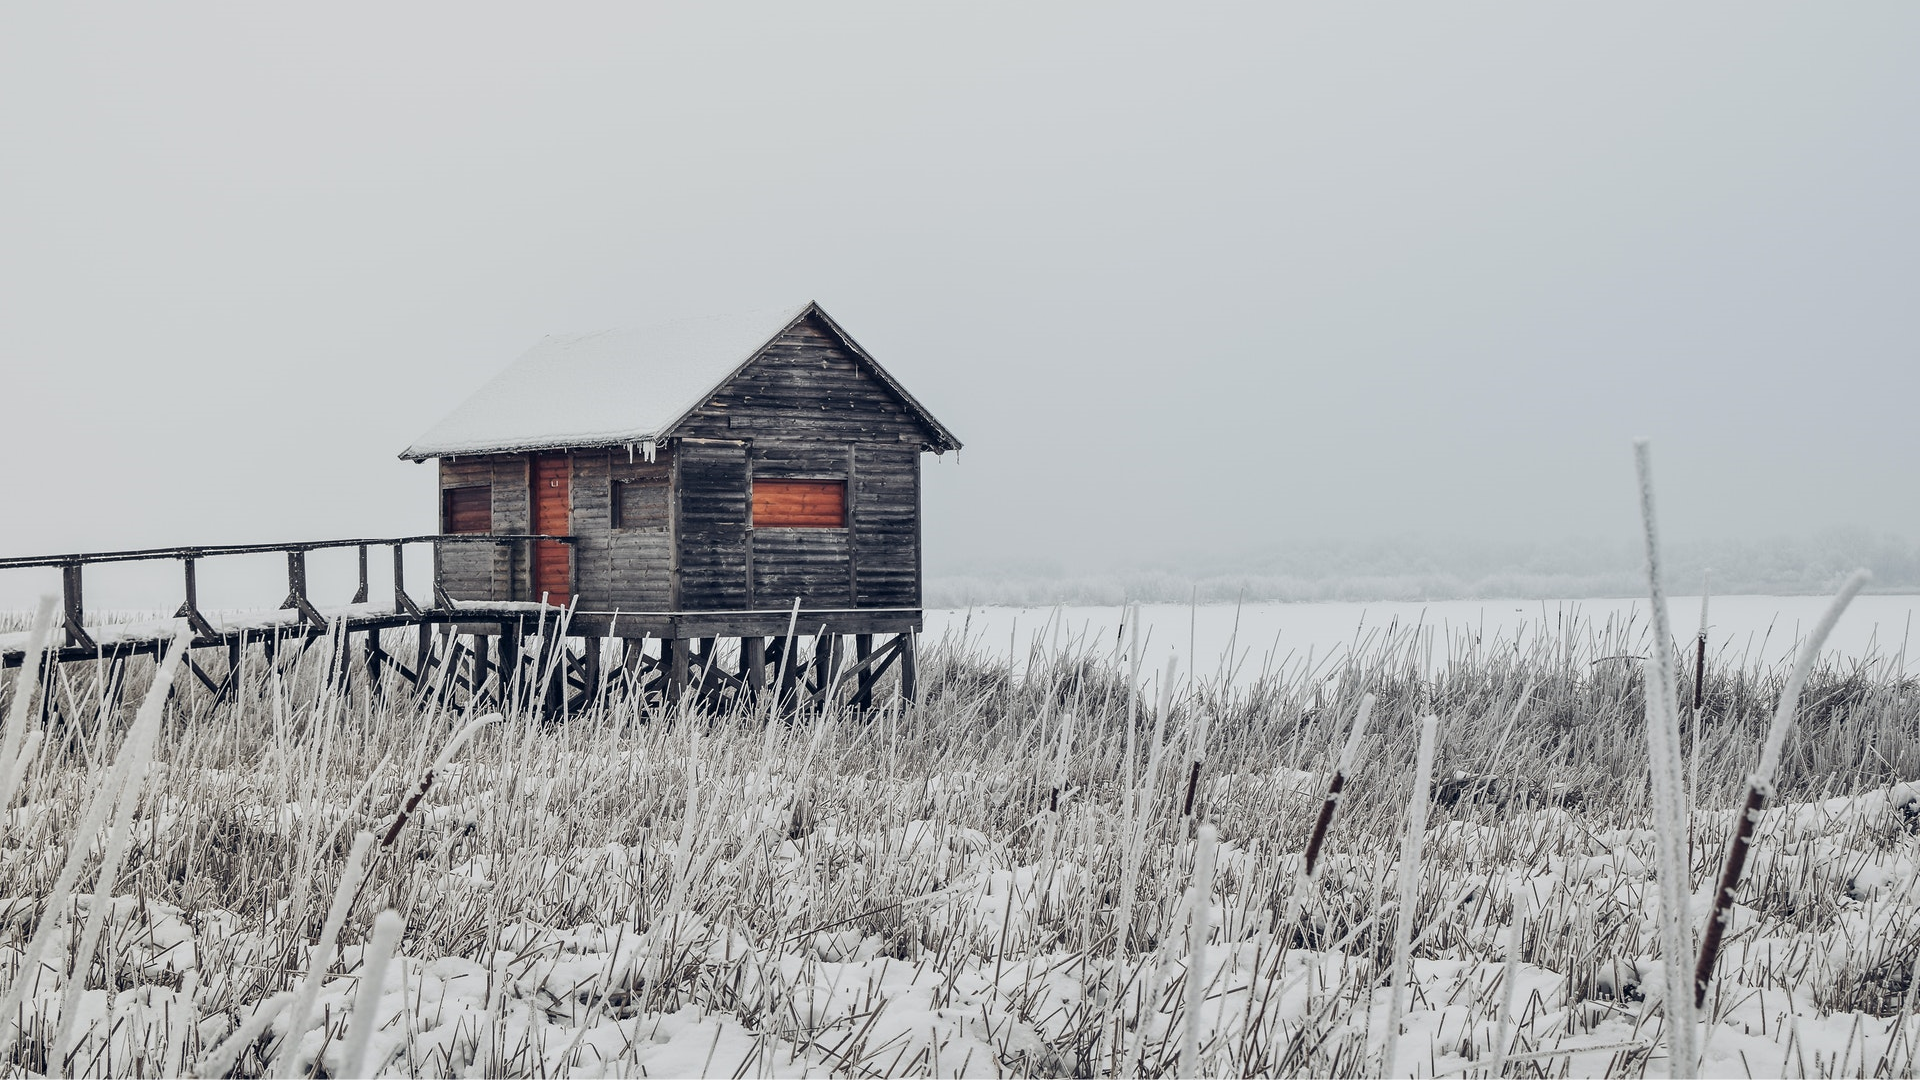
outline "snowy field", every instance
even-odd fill
[[[1640,664],[1611,659],[1642,644],[1637,623],[1546,635],[1529,611],[1425,604],[1425,625],[1480,633],[1479,647],[1361,629],[1358,604],[1247,608],[1235,649],[1312,651],[1317,658],[1219,678],[1233,609],[1148,608],[1139,667],[1118,651],[1117,611],[1011,612],[940,615],[922,659],[923,703],[782,724],[745,709],[696,716],[618,688],[604,706],[554,722],[509,705],[500,721],[470,727],[494,706],[414,700],[402,685],[328,679],[325,647],[249,657],[239,699],[218,703],[187,678],[163,709],[150,662],[105,686],[106,664],[62,668],[50,724],[37,706],[13,713],[0,747],[8,818],[0,865],[0,1066],[8,1075],[577,1076],[1666,1075],[1669,1066]],[[1892,661],[1863,664],[1869,622],[1895,654],[1908,598],[1865,598],[1843,623],[1838,652],[1810,683],[1698,1028],[1703,1076],[1913,1075],[1920,1025],[1913,1017],[1920,920],[1920,690]],[[1688,729],[1689,877],[1695,931],[1783,673],[1728,644],[1708,670],[1705,723]],[[1300,858],[1364,689],[1380,697],[1312,884],[1297,886]],[[1432,798],[1413,804],[1418,716],[1440,716]],[[1714,624],[1727,640],[1764,629],[1738,598],[1715,602]],[[1421,606],[1366,605],[1367,625],[1419,625]],[[1167,648],[1207,658],[1197,680],[1163,676]],[[1402,854],[1412,805],[1427,815],[1418,859]],[[1770,600],[1788,637],[1813,602]]]
[[[1463,647],[1524,647],[1541,638],[1621,633],[1638,642],[1648,626],[1645,599],[1588,599],[1575,601],[1311,602],[1140,606],[1149,670],[1159,670],[1169,655],[1202,658],[1202,676],[1220,674],[1218,660],[1230,656],[1235,680],[1243,683],[1286,663],[1333,663],[1349,652],[1368,652],[1383,635],[1420,634],[1433,664]],[[1065,640],[1115,646],[1125,617],[1122,607],[987,607],[927,612],[928,637],[947,636],[1024,659],[1037,645],[1043,653]],[[1708,604],[1710,649],[1717,662],[1738,667],[1771,667],[1785,663],[1829,602],[1826,596],[1751,596],[1714,596]],[[1832,661],[1879,655],[1892,662],[1914,655],[1907,645],[1920,610],[1920,595],[1869,595],[1856,598],[1826,646]],[[1690,639],[1699,626],[1700,597],[1673,597],[1668,604],[1675,635]]]

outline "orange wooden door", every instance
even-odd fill
[[[532,468],[533,532],[543,535],[568,535],[570,531],[570,458],[566,455],[542,455],[534,458]],[[539,599],[543,593],[550,604],[564,606],[570,602],[572,574],[569,545],[555,542],[534,542],[532,557],[532,599]]]

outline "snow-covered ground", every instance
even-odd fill
[[[1509,1075],[1658,1075],[1668,1071],[1653,818],[1648,806],[1639,665],[1599,663],[1639,631],[1436,648],[1430,676],[1392,642],[1363,643],[1340,682],[1314,675],[1130,694],[1126,664],[1106,665],[1113,627],[1025,647],[1011,613],[991,613],[1014,639],[1015,663],[979,629],[971,652],[936,633],[921,656],[921,705],[771,724],[759,712],[695,717],[623,694],[563,723],[510,709],[433,768],[435,752],[488,706],[418,701],[403,684],[331,683],[326,649],[251,656],[238,694],[218,701],[189,680],[170,699],[155,762],[135,772],[128,830],[102,824],[150,665],[130,665],[123,695],[108,664],[63,668],[58,724],[24,709],[25,771],[0,833],[0,1000],[0,1075],[785,1076],[1171,1076],[1190,1036],[1200,1075],[1488,1075],[1501,1052]],[[1782,802],[1765,811],[1701,1026],[1702,1075],[1911,1075],[1920,1041],[1914,1002],[1920,938],[1920,691],[1891,664],[1823,672],[1785,759]],[[1689,730],[1690,880],[1696,933],[1777,680],[1729,651],[1709,670],[1709,723]],[[1382,698],[1326,844],[1325,871],[1287,923],[1298,863],[1362,687]],[[1439,777],[1409,906],[1396,900],[1418,714],[1440,713]],[[1388,1054],[1396,935],[1404,925],[1412,956],[1400,1036]],[[1154,640],[1203,617],[1230,626],[1231,609],[1149,611]],[[397,959],[375,980],[374,927],[388,910],[398,922]],[[1198,820],[1218,830],[1217,873],[1197,892]],[[124,863],[100,875],[117,836],[130,840]],[[371,845],[363,882],[351,871],[359,835]]]
[[[476,956],[402,951],[375,999],[364,998],[364,945],[349,945],[319,990],[291,1069],[343,1076],[355,1009],[374,1010],[369,1069],[382,1075],[717,1076],[1165,1074],[1179,1052],[1192,950],[1181,932],[1192,908],[1176,903],[1160,943],[1130,950],[1116,971],[1109,950],[1077,948],[1078,920],[1105,917],[1084,902],[1105,853],[1047,813],[1036,819],[1046,843],[1021,856],[1000,837],[932,817],[871,829],[850,807],[919,803],[927,783],[847,782],[844,804],[788,839],[792,792],[769,792],[740,822],[695,833],[691,851],[671,839],[454,859],[426,877],[418,904],[472,909],[490,946]],[[1384,1071],[1395,1076],[1484,1075],[1502,1033],[1515,1064],[1569,1076],[1664,1074],[1659,963],[1651,956],[1653,832],[1629,828],[1592,832],[1563,810],[1541,809],[1486,826],[1448,821],[1431,834],[1405,1030],[1391,1069],[1378,1061],[1389,1001],[1379,943],[1397,916],[1389,903],[1363,921],[1396,868],[1376,854],[1339,856],[1321,902],[1308,903],[1308,941],[1280,949],[1264,903],[1293,857],[1227,836],[1210,896],[1199,1044],[1206,1075]],[[1703,1028],[1705,1076],[1910,1075],[1920,1033],[1911,991],[1920,921],[1920,787],[1904,785],[1768,811],[1748,901],[1737,907],[1725,963]],[[74,1074],[172,1072],[212,1055],[249,1021],[267,1021],[256,1050],[287,1034],[289,994],[235,993],[284,955],[285,927],[221,909],[188,910],[136,894],[112,899],[105,950],[120,985],[111,1008],[104,987],[83,990],[70,1055]],[[79,899],[36,972],[23,1014],[43,1037],[58,1022],[66,954],[91,905]],[[418,843],[442,851],[487,808],[495,779],[454,769],[442,811],[430,815]],[[504,915],[493,901],[503,889],[594,897],[593,908],[562,919]],[[1208,796],[1221,802],[1319,777],[1217,777]],[[763,863],[755,917],[713,900],[752,877],[742,859]],[[11,967],[34,903],[0,900],[16,942],[5,953]],[[299,816],[261,812],[256,828],[293,838]],[[852,886],[867,916],[836,920],[824,914]],[[644,882],[663,874],[679,902],[662,908]],[[1177,898],[1185,844],[1165,862]],[[720,837],[761,836],[744,854]],[[1527,926],[1515,957],[1513,925],[1523,910]],[[304,967],[311,948],[283,958]],[[165,813],[142,826],[165,832]]]
[[[1428,644],[1427,655],[1435,662],[1477,641],[1483,649],[1560,637],[1569,629],[1598,637],[1621,633],[1624,647],[1642,646],[1648,622],[1645,599],[1589,599],[1573,601],[1323,602],[1177,605],[1145,603],[1138,608],[1147,645],[1147,670],[1160,670],[1168,654],[1201,658],[1202,674],[1229,654],[1240,682],[1259,675],[1264,665],[1330,661],[1346,653],[1373,649],[1383,637],[1418,632]],[[1081,640],[1113,647],[1125,619],[1122,607],[1061,607],[1047,608],[987,607],[927,612],[927,635],[960,637],[988,651],[1023,658],[1037,645],[1043,654],[1063,641]],[[1791,658],[1797,643],[1829,603],[1825,596],[1715,596],[1709,602],[1709,650],[1721,662],[1744,667],[1771,668]],[[1879,655],[1910,670],[1920,666],[1920,640],[1909,640],[1920,627],[1920,595],[1865,595],[1856,599],[1828,642],[1825,655],[1837,660]],[[1690,641],[1699,625],[1700,598],[1670,598],[1670,617],[1676,636]]]

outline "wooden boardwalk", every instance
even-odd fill
[[[427,599],[416,598],[407,589],[403,556],[408,546],[431,545],[437,557],[445,545],[573,543],[572,536],[456,534],[248,545],[182,547],[0,559],[0,570],[58,569],[62,580],[60,606],[45,653],[49,664],[158,655],[184,627],[194,631],[186,666],[219,699],[228,696],[250,646],[274,653],[332,638],[344,657],[358,656],[368,677],[397,676],[416,691],[505,700],[514,692],[551,712],[577,710],[600,698],[614,682],[676,702],[689,693],[709,708],[778,692],[783,709],[819,708],[838,703],[869,709],[879,679],[897,664],[902,695],[910,700],[915,692],[914,640],[922,618],[917,608],[778,609],[701,611],[583,611],[535,602],[457,600],[436,580]],[[89,625],[84,600],[84,569],[103,563],[178,561],[184,599],[171,618]],[[288,593],[278,607],[211,617],[199,607],[198,567],[207,558],[284,553]],[[318,606],[308,594],[307,555],[315,550],[358,549],[358,589],[346,606]],[[369,562],[375,548],[391,549],[393,596],[376,602],[370,595]],[[0,668],[18,667],[26,660],[29,632],[0,634]],[[722,639],[738,639],[737,649],[720,649]],[[205,656],[207,649],[223,653],[223,664]],[[875,649],[874,633],[892,636]]]

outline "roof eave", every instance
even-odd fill
[[[661,442],[667,437],[663,434],[652,433],[648,434],[624,434],[555,441],[521,442],[470,447],[449,447],[421,449],[410,447],[399,455],[399,459],[416,462],[444,458],[535,452],[555,450],[612,448],[639,444],[650,441]]]

